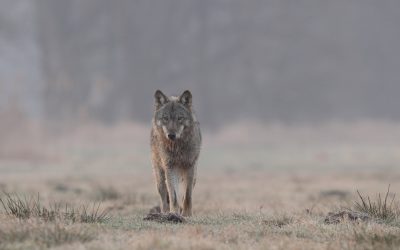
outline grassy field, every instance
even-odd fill
[[[183,224],[161,223],[143,220],[151,207],[157,205],[158,200],[149,159],[148,127],[132,124],[124,124],[111,128],[90,125],[74,130],[45,132],[35,125],[15,134],[3,134],[0,146],[0,197],[6,202],[8,193],[11,199],[20,200],[27,211],[19,211],[20,218],[0,205],[0,249],[237,249],[400,249],[400,225],[395,194],[400,194],[400,125],[367,122],[350,124],[332,124],[290,127],[277,124],[265,126],[254,124],[240,124],[211,133],[204,132],[204,144],[198,168],[198,179],[194,193],[194,215]],[[345,219],[339,223],[329,224],[324,221],[328,213],[346,210],[356,210],[355,202],[361,202],[356,191],[360,191],[364,198],[370,197],[371,202],[377,201],[379,192],[383,201],[389,184],[391,184],[388,200],[395,199],[389,210],[394,212],[394,217],[383,219],[381,215],[370,211],[371,219],[365,222]],[[98,215],[105,211],[107,215],[103,217]]]

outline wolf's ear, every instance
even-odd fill
[[[192,103],[192,95],[190,91],[188,90],[187,90],[183,92],[179,98],[179,102],[186,106],[191,107]]]
[[[156,108],[160,108],[161,106],[165,104],[169,101],[168,97],[165,96],[162,92],[163,91],[157,90],[156,91],[154,95],[155,100],[155,104]]]

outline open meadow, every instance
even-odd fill
[[[259,125],[255,123],[240,123],[211,132],[203,129],[204,138],[193,201],[194,216],[187,219],[186,223],[161,223],[143,220],[149,210],[159,202],[155,186],[150,162],[149,125],[122,124],[111,127],[91,125],[65,130],[44,129],[37,125],[27,125],[12,129],[1,129],[0,156],[0,197],[4,203],[0,205],[0,249],[245,249],[400,249],[400,221],[396,194],[400,197],[400,124],[368,122],[292,126],[279,124]],[[362,216],[353,220],[346,213],[336,221],[325,220],[329,212],[337,213],[341,211],[356,212]],[[357,189],[365,200],[365,207],[358,195]],[[368,195],[372,204],[369,208]]]

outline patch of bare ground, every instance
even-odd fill
[[[185,218],[178,214],[174,213],[150,213],[143,219],[149,221],[153,221],[161,223],[184,223],[186,222]]]

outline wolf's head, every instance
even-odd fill
[[[192,126],[194,119],[192,115],[192,95],[190,91],[186,90],[178,97],[173,96],[169,98],[165,95],[159,90],[157,90],[154,95],[155,99],[155,106],[156,108],[154,120],[155,124],[162,132],[167,139],[172,141],[179,140],[185,132],[186,129]]]

